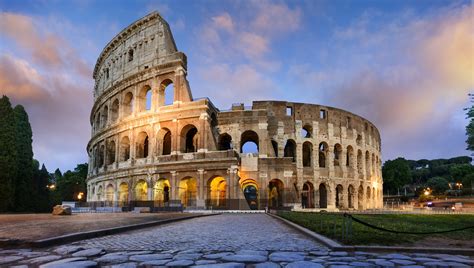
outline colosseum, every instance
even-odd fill
[[[322,105],[279,101],[254,101],[250,107],[235,103],[229,110],[220,110],[207,98],[194,99],[187,78],[187,59],[185,54],[178,51],[168,24],[156,11],[129,25],[112,39],[101,52],[94,69],[94,103],[91,114],[92,135],[87,147],[89,158],[89,172],[87,182],[87,201],[98,206],[114,207],[126,210],[136,207],[149,207],[152,211],[171,209],[216,209],[239,210],[278,208],[301,210],[326,210],[330,211],[374,209],[382,207],[381,140],[377,128],[368,120],[347,111]]]

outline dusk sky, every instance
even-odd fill
[[[49,171],[73,169],[78,163],[87,162],[86,146],[91,134],[90,117],[93,86],[92,71],[98,56],[107,43],[126,26],[153,11],[158,11],[170,24],[178,49],[188,55],[188,78],[194,98],[209,97],[218,108],[227,109],[234,103],[243,102],[250,106],[252,100],[283,100],[321,104],[345,109],[371,120],[381,132],[383,161],[401,156],[409,159],[432,158],[445,158],[471,154],[465,150],[465,128],[467,121],[463,108],[469,106],[468,93],[474,93],[474,8],[470,1],[284,1],[51,1],[24,1],[0,0],[0,95],[7,95],[14,104],[22,104],[29,114],[33,132],[34,157],[46,165]]]

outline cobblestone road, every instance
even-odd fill
[[[17,250],[0,250],[0,266],[81,267],[94,267],[98,266],[113,267],[191,266],[214,267],[406,267],[474,267],[474,259],[465,256],[438,254],[381,254],[362,252],[332,252],[325,247],[305,237],[267,215],[261,214],[225,214],[221,215],[199,218],[131,232],[77,242],[44,250],[21,249]]]

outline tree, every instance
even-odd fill
[[[8,97],[4,96],[0,100],[0,212],[6,211],[14,205],[15,190],[14,185],[14,180],[17,176],[18,167],[17,166],[17,151],[15,147],[15,133],[16,129],[15,120],[15,115]]]
[[[33,170],[32,132],[27,113],[21,105],[17,105],[13,110],[14,112],[16,132],[15,138],[15,145],[17,152],[17,165],[18,169],[14,184],[15,184],[15,211],[31,211],[33,204],[30,194],[32,190]]]
[[[396,191],[399,188],[410,183],[412,180],[411,172],[409,164],[407,160],[403,158],[398,158],[394,160],[389,160],[384,163],[382,170],[384,181],[384,188],[392,191]]]
[[[444,194],[446,190],[448,190],[449,187],[448,182],[445,178],[439,177],[432,177],[434,178],[430,178],[427,182],[426,185],[432,189],[433,193],[438,194]]]
[[[77,196],[79,192],[86,194],[87,187],[86,186],[86,180],[87,176],[88,164],[84,163],[85,164],[78,164],[73,171],[68,170],[61,176],[56,176],[58,172],[55,172],[56,181],[55,202],[59,204],[62,201],[77,201]],[[82,200],[86,200],[84,196]]]
[[[49,212],[51,208],[50,205],[50,195],[48,186],[50,182],[50,175],[47,170],[44,163],[41,168],[36,170],[34,177],[34,182],[37,194],[35,202],[35,211],[40,212]],[[39,167],[39,162],[38,165]]]
[[[469,94],[470,99],[473,104],[470,108],[466,108],[467,112],[467,117],[469,120],[469,122],[467,126],[466,125],[466,129],[467,141],[466,139],[467,146],[467,150],[469,150],[474,151],[474,94]]]

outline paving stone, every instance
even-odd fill
[[[329,268],[345,268],[352,267],[347,264],[342,264],[344,265],[329,265]]]
[[[56,253],[62,255],[71,254],[81,250],[84,250],[84,247],[80,246],[62,246],[52,250]]]
[[[102,263],[114,264],[119,263],[127,262],[129,257],[127,256],[129,255],[117,254],[108,254],[95,259],[94,261]]]
[[[253,264],[255,265],[250,265],[250,267],[255,268],[277,268],[282,267],[278,264],[273,262],[262,262],[264,263]]]
[[[395,264],[389,261],[382,259],[378,260],[377,260],[374,262],[375,264],[376,265],[384,267],[394,267],[395,265]]]
[[[34,264],[39,264],[53,261],[57,260],[61,258],[61,256],[55,255],[50,255],[46,256],[43,256],[31,259],[27,261],[27,263]]]
[[[415,262],[410,260],[404,259],[390,259],[389,261],[398,265],[413,265],[417,263]]]
[[[295,262],[292,262],[285,266],[288,268],[324,268],[324,266],[318,263],[316,263],[308,261],[299,261]]]
[[[164,265],[169,262],[173,260],[171,259],[165,259],[163,260],[158,260],[148,261],[140,263],[140,266],[148,266],[146,265],[153,266],[157,266]]]
[[[130,251],[126,252],[124,251],[125,254],[130,255],[140,255],[151,254],[154,252],[152,251],[146,250],[148,251]],[[119,252],[113,252],[116,253],[121,253]]]
[[[72,254],[72,256],[77,257],[91,257],[100,255],[106,252],[103,249],[99,248],[89,248],[91,249],[86,249],[78,251]]]
[[[18,255],[28,258],[32,258],[37,257],[48,255],[51,253],[47,252],[37,252],[33,251],[33,252],[26,251],[24,252],[19,252]]]
[[[245,264],[244,263],[240,263],[231,262],[227,263],[223,263],[213,264],[209,264],[194,266],[195,267],[200,267],[217,268],[245,268]]]
[[[190,260],[177,260],[166,263],[166,266],[171,267],[178,267],[189,266],[194,264],[194,261]]]
[[[427,268],[425,266],[417,265],[410,265],[406,266],[398,266],[401,268]]]
[[[137,267],[137,263],[133,262],[127,262],[129,263],[116,264],[111,266],[111,268],[133,268]]]
[[[17,261],[23,259],[23,257],[21,256],[5,256],[3,257],[4,256],[0,257],[0,265],[9,263]]]
[[[50,268],[62,268],[66,267],[71,268],[84,268],[93,267],[97,267],[97,263],[93,261],[87,260],[83,260],[85,261],[80,261],[70,262],[66,264],[59,264],[47,266]]]
[[[357,261],[357,258],[353,257],[332,257],[334,258],[329,258],[329,261],[333,261],[338,262],[336,261],[346,262]]]
[[[58,260],[44,264],[39,267],[44,268],[42,267],[47,268],[53,265],[62,265],[67,266],[65,265],[71,262],[87,260],[86,259],[85,257],[74,257],[72,258],[67,258],[59,260]]]
[[[419,262],[429,262],[438,261],[438,259],[431,258],[427,257],[414,257],[412,260]]]
[[[259,262],[264,262],[268,259],[267,258],[266,256],[258,255],[228,255],[221,258],[222,260],[232,262],[242,262],[246,263]]]
[[[199,265],[201,265],[214,264],[218,262],[214,260],[198,260],[194,262],[196,263],[194,264]]]
[[[264,250],[240,250],[235,253],[237,255],[255,255],[268,256],[268,251]]]
[[[330,253],[327,251],[312,251],[308,253],[311,255],[316,256],[326,256]]]
[[[203,258],[210,259],[219,259],[225,256],[233,254],[230,252],[223,252],[221,253],[216,253],[204,255]]]
[[[401,259],[408,260],[412,259],[412,258],[406,255],[394,253],[395,254],[389,254],[380,256],[381,258],[392,259]]]
[[[9,266],[9,268],[28,268],[28,266],[26,265],[17,265],[13,266]]]
[[[356,267],[373,267],[376,265],[366,262],[351,262],[350,265]]]
[[[276,262],[288,262],[303,261],[305,258],[305,253],[299,252],[275,252],[269,255],[270,260]]]
[[[129,260],[130,259],[132,261],[140,261],[140,262],[156,260],[168,259],[172,259],[174,255],[165,253],[166,254],[154,254],[136,255],[130,256]]]
[[[8,250],[2,250],[0,251],[0,255],[4,255],[9,254],[9,255],[14,254],[18,254],[22,252],[28,252],[33,250],[29,249],[10,249]]]
[[[456,262],[447,262],[445,263],[449,264],[450,267],[472,267],[472,266]]]
[[[337,251],[335,252],[330,252],[329,255],[332,256],[337,256],[341,257],[348,256],[348,253],[344,251]]]
[[[174,256],[174,259],[177,260],[195,260],[199,259],[202,255],[201,253],[179,253],[178,255]]]
[[[450,267],[448,263],[439,261],[435,261],[437,262],[426,262],[422,264],[423,266],[431,268],[435,268],[438,267],[443,268],[447,267],[446,268]]]
[[[446,256],[442,257],[442,260],[448,262],[459,262],[473,266],[474,266],[474,260],[473,260],[458,256]]]

